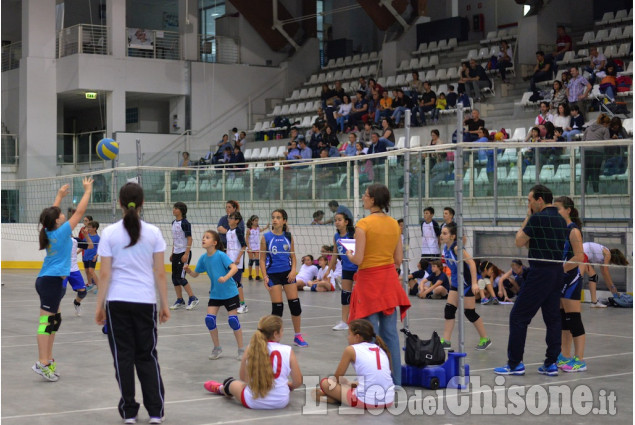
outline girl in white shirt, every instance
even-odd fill
[[[257,215],[253,215],[247,220],[246,227],[246,235],[248,246],[248,251],[247,251],[249,258],[248,271],[249,281],[253,280],[252,271],[252,266],[254,266],[256,273],[255,280],[261,280],[259,272],[259,261],[260,239],[261,233],[268,229],[270,225],[268,225],[261,229],[259,226],[259,218]]]
[[[598,301],[596,291],[598,277],[594,269],[593,265],[600,264],[600,269],[606,285],[608,289],[612,292],[614,296],[618,295],[617,288],[613,283],[609,269],[609,264],[625,266],[629,264],[624,255],[619,249],[609,249],[597,243],[591,242],[587,242],[583,244],[583,249],[585,256],[585,263],[591,263],[580,266],[580,272],[582,276],[589,274],[589,291],[591,296],[592,308],[601,308],[606,306]]]
[[[335,281],[334,272],[328,268],[328,259],[324,256],[320,256],[318,259],[319,270],[318,271],[315,280],[307,282],[307,286],[303,286],[303,290],[307,291],[320,292],[327,292],[335,290]]]
[[[302,290],[305,286],[309,285],[309,282],[313,280],[317,277],[318,273],[318,267],[314,265],[314,259],[312,255],[306,255],[301,259],[302,265],[300,270],[296,276],[296,283],[298,290]]]
[[[255,409],[278,409],[286,407],[289,401],[290,391],[302,385],[303,379],[297,360],[291,347],[279,343],[283,333],[283,325],[282,320],[279,316],[269,315],[260,319],[257,330],[253,335],[240,367],[240,380],[229,377],[222,384],[215,381],[207,381],[204,385],[205,389],[215,394],[233,397],[240,400],[244,407]]]
[[[143,189],[137,183],[127,183],[120,189],[119,198],[124,218],[104,229],[98,249],[98,254],[101,258],[100,282],[95,317],[97,323],[103,326],[108,318],[108,339],[114,361],[121,397],[118,407],[121,416],[126,424],[136,423],[139,405],[135,400],[135,368],[139,377],[143,395],[143,402],[150,416],[149,424],[162,424],[164,413],[164,389],[156,350],[157,336],[157,315],[160,323],[166,322],[171,315],[167,302],[167,291],[164,264],[164,253],[166,245],[160,230],[155,226],[141,220],[139,214],[144,201]],[[157,310],[155,284],[159,293],[160,305]]]
[[[344,351],[334,376],[322,379],[320,383],[320,389],[315,392],[318,400],[325,396],[328,402],[334,403],[339,402],[350,406],[365,409],[384,408],[394,404],[394,385],[391,375],[391,368],[390,353],[384,342],[375,332],[371,323],[364,319],[357,319],[349,322],[348,341],[349,345]],[[349,383],[344,377],[350,363],[352,364],[356,375],[360,378],[357,382]]]

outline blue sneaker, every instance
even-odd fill
[[[541,374],[549,376],[558,376],[558,368],[555,362],[552,364],[547,366],[543,365],[538,368],[538,372]]]
[[[556,364],[558,368],[562,368],[565,364],[569,363],[572,359],[566,357],[559,353]]]
[[[523,363],[521,361],[516,367],[512,369],[509,365],[505,365],[504,367],[499,367],[494,369],[494,373],[498,375],[524,375],[525,373],[525,367]]]
[[[308,347],[308,343],[303,339],[302,335],[298,334],[300,335],[295,336],[294,340],[294,344],[299,347],[303,348]]]

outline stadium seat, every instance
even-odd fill
[[[428,66],[433,67],[435,67],[439,65],[439,59],[438,55],[431,55],[430,58]]]
[[[607,40],[609,41],[613,41],[621,38],[622,36],[622,27],[615,27],[611,29]]]
[[[516,196],[518,192],[518,178],[519,174],[517,164],[509,169],[507,175],[503,178],[499,179],[499,183],[498,192],[499,196]]]
[[[497,178],[498,182],[499,182],[506,179],[508,171],[507,172],[507,167],[503,166],[499,166],[498,168],[497,166]]]
[[[575,60],[575,52],[573,51],[566,51],[562,60],[558,62],[560,63],[558,64],[569,64],[574,62]]]
[[[368,69],[368,75],[369,77],[373,77],[376,75],[377,71],[377,65],[375,64],[371,64]]]
[[[308,82],[307,82],[303,85],[313,85],[318,83],[318,74],[312,74]]]
[[[431,52],[435,52],[439,50],[437,41],[432,41],[428,43],[428,51]]]
[[[251,133],[255,133],[261,131],[263,123],[261,122],[257,122],[252,130],[250,130]]]
[[[441,93],[447,94],[448,90],[448,85],[446,84],[440,84],[435,92],[438,96]],[[438,79],[440,80],[444,80],[447,78],[442,78],[444,79]],[[437,76],[438,78],[438,74],[437,72]],[[441,71],[440,69],[439,71]]]
[[[516,163],[518,157],[516,148],[506,148],[500,157],[499,156],[498,162],[499,164],[503,164]]]
[[[405,147],[405,136],[400,136],[395,145],[395,149],[404,149]]]
[[[292,95],[288,98],[285,100],[289,101],[299,99],[300,91],[299,89],[295,89],[294,91],[293,89]]]
[[[287,104],[286,104],[282,106],[280,113],[280,115],[285,116],[289,113],[289,108],[291,107]]]
[[[535,182],[536,165],[528,165],[527,166],[523,174],[523,179],[522,179],[524,184],[527,184]]]
[[[377,79],[377,83],[383,87],[385,87],[386,82],[386,78],[384,77],[380,77]]]
[[[354,64],[358,64],[361,63],[361,55],[359,54],[355,54],[352,59],[352,63]]]
[[[319,90],[321,90],[319,87],[315,86],[311,88],[310,88],[307,93],[306,98],[309,99],[313,98],[318,97]]]
[[[410,141],[410,147],[413,148],[417,148],[421,146],[420,137],[421,136],[416,135],[415,136],[411,136]]]
[[[425,42],[419,45],[416,51],[415,51],[417,55],[420,55],[426,53],[428,49],[428,44],[429,43]]]
[[[466,58],[462,59],[462,61],[468,61],[471,59],[477,59],[478,57],[478,50],[476,49],[470,49]]]
[[[335,67],[335,63],[336,63],[335,59],[330,59],[327,64],[324,68],[326,69]]]
[[[552,164],[545,164],[544,166],[543,164],[539,174],[539,178],[540,182],[544,184],[553,182],[555,172],[554,171],[554,165]]]
[[[607,29],[601,29],[596,33],[595,40],[594,39],[595,44],[599,44],[604,42],[609,41],[609,30]]]
[[[577,45],[587,45],[593,43],[595,40],[595,35],[593,31],[587,31],[589,32],[585,32],[581,41],[577,43],[579,44]]]
[[[438,41],[438,46],[437,50],[439,51],[443,51],[450,50],[450,48],[448,45],[448,41],[445,39]]]
[[[307,128],[311,127],[312,123],[311,118],[310,116],[305,116],[302,121],[299,127],[302,128]]]
[[[326,82],[326,73],[320,73],[318,77],[317,83],[320,84],[322,84]]]
[[[629,26],[624,27],[624,30],[622,34],[622,39],[632,39],[633,37],[633,25],[629,25]]]
[[[436,75],[436,71],[435,69],[432,69],[428,70],[423,78],[423,81],[434,81]]]
[[[370,53],[369,58],[370,61],[373,61],[378,59],[378,52],[376,51]]]
[[[351,56],[346,56],[344,59],[344,65],[347,66],[351,65],[353,62],[353,57]]]
[[[303,114],[305,111],[306,104],[302,102],[297,105],[297,108],[295,112],[296,115],[301,114]]]
[[[615,17],[614,12],[605,12],[601,20],[596,22],[595,23],[596,26],[599,26],[607,24],[612,20],[616,18]]]
[[[489,48],[487,47],[482,47],[479,51],[477,58],[480,60],[487,59],[489,58]]]
[[[524,127],[520,127],[515,129],[510,141],[518,142],[522,142],[525,140],[527,133],[526,134],[526,129]]]
[[[244,156],[246,161],[247,161],[251,160],[252,154],[254,149],[248,148],[244,151]]]
[[[628,68],[624,71],[618,73],[618,75],[633,75],[633,61],[631,61],[627,67]]]
[[[352,69],[350,75],[351,79],[357,79],[362,75],[359,67],[357,67]]]
[[[287,115],[293,115],[297,113],[297,109],[298,105],[294,103],[290,105],[288,110],[286,114]]]
[[[369,59],[369,53],[362,53],[361,56],[361,62],[364,63],[368,61]]]
[[[442,69],[438,69],[435,76],[435,81],[443,81],[447,79],[447,69],[445,68],[440,68]]]
[[[308,95],[309,89],[303,88],[300,92],[298,98],[299,99],[304,99],[308,97]]]
[[[429,56],[422,56],[419,60],[417,67],[419,69],[428,67],[429,63]]]
[[[448,68],[446,78],[449,80],[454,80],[458,79],[459,73],[458,69],[454,67],[450,67],[452,68]]]
[[[408,67],[409,70],[416,69],[418,66],[419,60],[416,58],[414,58],[410,60]]]
[[[275,155],[275,157],[276,159],[284,157],[286,157],[286,155],[287,149],[285,145],[280,145],[282,146],[279,146]]]
[[[619,47],[619,48],[614,57],[621,58],[625,58],[629,56],[629,53],[631,49],[631,44],[629,43],[622,43]]]
[[[397,69],[397,71],[404,71],[409,69],[409,65],[410,61],[407,59],[403,59]]]
[[[405,80],[406,76],[405,74],[401,74],[397,76],[395,81],[395,85],[400,88],[405,85]]]
[[[352,74],[351,76],[352,70],[350,69],[344,69],[340,78],[342,80],[348,80],[352,79]],[[336,78],[335,78],[334,81],[338,79]]]
[[[633,118],[628,118],[623,121],[622,125],[629,135],[633,135]]]
[[[450,38],[448,42],[448,47],[452,49],[457,47],[458,46],[458,42],[457,38]]]

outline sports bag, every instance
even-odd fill
[[[610,305],[615,306],[613,307],[629,308],[633,308],[633,298],[631,295],[627,294],[621,294],[618,296],[614,296],[608,299]]]
[[[406,335],[406,345],[405,360],[406,364],[416,367],[422,367],[434,365],[439,365],[445,363],[445,352],[441,344],[441,340],[435,330],[430,340],[421,340],[417,335],[413,334],[407,329],[400,330]]]

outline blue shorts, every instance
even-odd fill
[[[96,265],[97,262],[95,261],[90,260],[87,260],[83,261],[83,262],[85,270],[89,269],[90,268],[95,269]]]
[[[64,295],[65,290],[62,284],[63,280],[62,277],[56,276],[42,276],[37,278],[35,285],[36,290],[40,298],[40,309],[54,314],[58,312],[61,300]]]
[[[243,286],[241,282],[244,269],[239,268],[237,273],[233,275],[233,279],[236,283],[238,288],[244,287]]]
[[[342,270],[342,280],[349,280],[353,281],[354,280],[354,276],[356,272],[357,271],[354,271]]]
[[[280,285],[284,286],[285,285],[289,284],[288,277],[290,270],[288,271],[277,273],[268,273],[269,281],[269,286]]]
[[[565,273],[563,277],[563,283],[561,293],[561,298],[573,300],[581,300],[581,293],[583,280],[576,267],[573,273]]]
[[[464,288],[464,297],[474,297],[471,286]],[[456,287],[452,286],[450,287],[450,291],[457,291],[458,293],[458,289]]]
[[[72,271],[69,276],[64,279],[63,286],[66,290],[67,283],[70,282],[72,289],[77,292],[78,291],[86,288],[82,275],[79,271]]]

